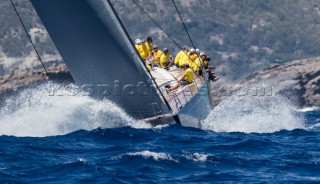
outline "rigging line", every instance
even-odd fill
[[[178,9],[174,0],[172,0],[173,3],[177,12],[182,23],[187,34],[192,45],[194,49],[196,48],[192,40],[187,28],[184,22]]]
[[[149,13],[145,11],[147,10],[145,10],[139,5],[140,4],[135,1],[137,0],[131,0],[144,12],[157,27],[172,41],[181,51],[182,49],[182,47],[171,37],[169,35],[154,19],[148,14]],[[194,64],[201,68],[201,66],[200,66],[196,63],[193,61],[192,61]],[[190,60],[190,56],[187,55],[187,56]],[[191,40],[191,42],[193,46],[194,47],[193,43],[192,42]],[[189,35],[189,39],[191,39],[190,37]]]
[[[29,39],[30,43],[31,43],[34,50],[35,51],[39,61],[40,61],[42,66],[44,69],[47,76],[49,77],[49,75],[45,66],[35,46],[33,42],[29,33],[28,32],[26,27],[23,22],[21,17],[20,16],[19,12],[17,11],[16,7],[13,2],[14,1],[10,0],[11,3],[18,17],[20,22],[24,29],[24,30],[26,33]]]
[[[187,34],[192,45],[194,49],[196,48],[191,37],[187,28],[183,20],[179,10],[178,9],[174,0],[172,0],[173,3],[177,12],[182,23]],[[202,66],[200,66],[196,64],[198,66],[202,69],[204,69],[204,65],[203,64],[199,64]],[[201,61],[200,56],[198,56],[198,57]]]
[[[195,50],[195,46],[194,44],[187,28],[183,20],[179,10],[178,9],[174,0],[172,0],[173,3],[177,12],[184,27],[186,32],[193,47]],[[205,77],[206,73],[205,71],[205,67],[203,63],[203,62],[200,62],[200,66],[196,63],[193,60],[194,64],[196,64],[203,72]],[[198,54],[198,59],[201,61],[203,60],[201,59],[199,55]]]
[[[154,24],[156,24],[156,25],[169,39],[174,42],[175,45],[178,46],[179,49],[183,49],[182,48],[174,39],[170,37],[168,33],[152,18],[148,13],[149,12],[145,12],[147,11],[145,10],[139,5],[140,4],[135,1],[137,0],[132,0],[143,12],[147,15]]]
[[[107,0],[107,2],[109,6],[110,7],[112,12],[121,28],[125,35],[128,41],[129,40],[130,40],[130,37],[127,31],[124,26],[124,25],[119,16],[116,12],[111,2],[109,1],[111,0]],[[146,65],[145,64],[141,64],[144,66],[145,70],[148,71],[150,77],[151,77],[151,79],[153,83],[158,90],[158,91],[163,99],[163,100],[168,108],[170,112],[171,110],[172,112],[172,109],[169,103],[165,98],[163,93],[161,91],[158,85],[153,77],[149,71],[147,69]],[[132,47],[135,49],[134,45],[130,42]],[[135,50],[136,54],[138,54],[137,51],[136,52]],[[142,61],[141,58],[140,61]]]

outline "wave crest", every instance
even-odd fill
[[[223,101],[217,106],[213,110],[202,124],[202,128],[206,130],[210,130],[218,132],[233,132],[256,133],[271,133],[282,130],[304,129],[305,127],[303,119],[296,115],[297,109],[288,99],[279,95],[249,96],[243,96],[243,91],[241,91]],[[253,88],[259,88],[258,86]]]
[[[108,100],[101,101],[93,99],[87,96],[75,96],[63,95],[59,96],[50,95],[50,88],[55,87],[48,83],[46,84],[24,90],[17,95],[7,99],[4,106],[0,110],[1,119],[0,122],[0,135],[3,135],[39,137],[59,135],[67,134],[79,130],[92,130],[98,128],[112,128],[126,126],[130,126],[134,128],[151,128],[151,125],[143,121],[139,121],[132,118],[123,111],[120,107]],[[68,89],[61,89],[63,94],[69,94]]]

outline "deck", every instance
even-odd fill
[[[171,67],[169,71],[159,68],[155,68],[151,71],[151,75],[153,76],[161,91],[165,99],[166,99],[173,111],[173,113],[176,113],[186,105],[198,91],[202,85],[203,85],[204,81],[203,77],[198,77],[194,74],[194,80],[191,84],[184,86],[182,86],[177,89],[173,91],[169,91],[164,87],[167,85],[174,86],[178,81],[184,74],[184,70],[175,67]]]

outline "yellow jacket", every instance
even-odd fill
[[[144,61],[146,60],[149,54],[148,55],[148,51],[147,48],[145,44],[138,44],[140,45],[135,45],[136,48],[139,54]]]
[[[200,59],[202,58],[197,57],[192,64],[191,67],[193,71],[196,71],[204,64],[202,60]]]
[[[170,57],[170,55],[168,53],[166,54],[163,53],[160,58],[160,64],[161,68],[165,68],[167,64],[168,60]]]
[[[159,51],[155,52],[153,56],[155,60],[154,63],[155,64],[159,64],[160,62],[160,58],[162,54],[163,56],[163,52],[161,50],[157,50]]]
[[[181,49],[176,56],[174,62],[174,64],[178,65],[180,61],[180,60],[182,57],[184,53],[183,49],[182,51]]]
[[[191,54],[193,55],[188,55],[190,56],[186,59],[188,59],[188,63],[191,68],[194,64],[195,59],[198,57],[197,54]]]
[[[184,51],[184,53],[181,57],[179,61],[179,66],[181,67],[185,64],[189,64],[188,61],[190,52],[185,53]]]
[[[148,71],[151,71],[152,67],[151,66],[147,64],[146,66]]]
[[[186,69],[185,74],[186,75],[185,80],[189,82],[189,83],[193,82],[193,72],[191,68],[187,68],[189,69]]]
[[[148,52],[148,56],[149,56],[153,48],[153,47],[152,43],[146,42],[145,41],[145,45],[146,47]]]

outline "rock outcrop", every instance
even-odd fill
[[[224,99],[233,94],[241,89],[247,88],[247,95],[280,95],[284,96],[288,98],[293,102],[300,107],[313,107],[320,108],[320,57],[313,58],[293,61],[282,65],[274,65],[262,71],[253,74],[248,77],[240,82],[235,84],[229,84],[225,81],[222,80],[212,84],[212,86],[216,91],[212,94],[214,98],[214,105],[216,105]]]
[[[42,69],[32,70],[34,69],[28,69],[24,71],[13,71],[10,73],[6,75],[2,76],[0,76],[0,94],[4,93],[8,90],[14,90],[18,88],[39,82],[40,82],[53,79],[53,80],[57,79],[58,80],[64,79],[69,81],[71,78],[66,66],[63,64],[58,64],[60,65],[55,64],[47,68],[48,76],[44,70]]]

